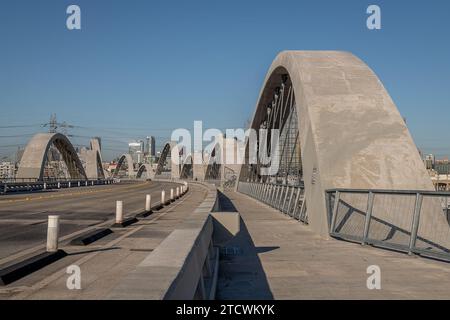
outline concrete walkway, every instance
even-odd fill
[[[374,299],[450,299],[450,264],[371,247],[332,239],[326,241],[310,231],[308,227],[257,201],[240,193],[228,192],[226,194],[242,217],[241,232],[222,251],[217,295],[217,299]],[[366,283],[369,276],[367,269],[369,265],[378,265],[381,270],[381,290],[368,290]]]

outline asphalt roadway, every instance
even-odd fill
[[[46,239],[48,215],[60,215],[60,237],[66,237],[94,226],[104,224],[115,217],[116,200],[123,200],[124,217],[144,211],[146,193],[152,195],[152,205],[160,201],[162,189],[166,190],[166,200],[170,195],[170,189],[180,185],[169,182],[145,182],[122,182],[117,184],[87,187],[79,187],[64,189],[57,189],[38,192],[0,195],[0,264],[6,263],[15,256],[23,251],[45,243]]]

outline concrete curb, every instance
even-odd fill
[[[117,228],[121,228],[126,227],[139,221],[136,217],[127,217],[129,218],[125,218],[121,223],[115,223],[110,227]]]
[[[68,255],[64,250],[59,250],[55,252],[44,252],[31,257],[22,261],[16,263],[7,267],[0,269],[0,285],[7,285],[32,273],[62,258]]]
[[[114,232],[111,229],[107,228],[100,228],[102,229],[98,229],[91,231],[89,231],[71,240],[70,245],[78,245],[76,246],[83,245],[87,245],[96,241]]]

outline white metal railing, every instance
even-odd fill
[[[285,214],[306,224],[308,223],[308,220],[306,204],[304,197],[304,188],[299,186],[291,186],[287,185],[266,183],[250,182],[239,182],[237,190],[242,193],[254,198],[280,211]]]

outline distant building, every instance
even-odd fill
[[[443,175],[450,174],[450,161],[447,159],[443,159],[441,160],[436,160],[434,164],[434,170],[439,174]]]
[[[128,144],[129,148],[129,153],[131,156],[133,160],[133,162],[139,164],[139,163],[143,163],[144,157],[144,151],[145,153],[144,145],[144,141],[140,140],[133,142],[131,142]]]
[[[424,161],[425,163],[426,169],[428,170],[432,170],[434,167],[435,162],[435,158],[433,154],[430,154],[426,156]]]
[[[15,167],[14,163],[10,162],[1,162],[0,165],[0,179],[13,179],[15,175]]]
[[[156,153],[155,140],[154,136],[147,136],[146,138],[146,142],[145,153],[152,157],[155,157]]]

